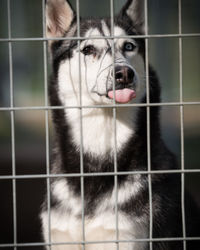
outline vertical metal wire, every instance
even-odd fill
[[[82,82],[81,75],[81,67],[80,48],[80,40],[78,40],[79,62],[79,67],[78,65],[79,71],[79,82],[80,100],[80,128],[79,126],[80,132],[80,173],[82,174],[84,173],[83,158],[83,126],[82,107],[82,91],[81,80]],[[85,250],[85,213],[84,209],[85,205],[84,204],[84,178],[82,175],[80,180],[81,184],[81,194],[82,212],[82,241],[83,241],[82,245],[82,249]],[[77,20],[77,36],[80,37],[80,5],[79,0],[76,0],[76,4]]]
[[[115,174],[114,179],[115,201],[115,208],[116,234],[116,241],[117,239],[116,245],[116,249],[118,250],[119,248],[119,241],[118,243],[119,238],[118,211],[118,178],[117,174]],[[117,142],[116,119],[116,107],[113,107],[113,119],[114,137],[114,156],[113,154],[114,160],[114,173],[117,173],[118,169],[117,168]],[[113,94],[114,92],[113,98],[113,102],[114,106],[116,104],[115,93],[115,45],[114,40],[113,38],[111,42],[112,48],[112,52],[113,76]],[[114,35],[114,5],[113,0],[110,0],[110,11],[111,29],[111,37],[115,36]]]
[[[154,249],[153,248],[152,240],[153,232],[153,219],[152,200],[152,183],[151,174],[148,174],[149,197],[149,240],[150,238],[149,246],[150,250]],[[146,101],[148,105],[150,103],[149,78],[149,42],[147,37],[145,40],[145,61],[146,65],[145,70],[146,68]],[[148,171],[151,171],[151,150],[150,127],[150,107],[145,108],[147,109],[147,155]],[[148,0],[145,0],[145,6],[144,4],[145,11],[145,35],[148,35]]]
[[[48,104],[48,89],[47,70],[47,41],[43,41],[43,50],[44,70],[44,91],[45,105],[47,108]],[[51,204],[50,197],[50,178],[48,177],[46,178],[47,192],[47,201],[48,221],[48,242],[49,244],[48,249],[51,250],[51,207],[50,202]],[[45,110],[45,132],[46,152],[46,174],[49,175],[50,173],[49,151],[49,129],[48,114],[48,110]],[[43,21],[43,38],[47,37],[46,36],[46,15],[45,11],[46,7],[45,4],[45,0],[42,1]]]
[[[13,240],[14,244],[17,244],[17,210],[16,191],[16,181],[13,177],[12,182],[13,202]],[[16,170],[15,151],[15,114],[13,110],[11,112],[10,110],[11,122],[11,135],[12,155],[12,176],[14,177],[16,174]],[[14,107],[14,95],[13,76],[13,61],[12,46],[12,42],[8,42],[9,54],[9,67],[10,87],[10,107]],[[7,3],[8,26],[8,37],[11,38],[11,11],[10,0],[8,0]],[[17,248],[15,245],[14,250],[17,250]]]
[[[185,239],[186,235],[186,231],[185,214],[185,174],[183,173],[181,173],[181,200],[182,220],[183,236]],[[181,170],[184,170],[184,109],[183,105],[181,105],[180,108],[180,117],[181,137]],[[180,37],[179,40],[179,68],[180,88],[180,102],[182,103],[183,101],[183,77],[182,50],[182,37]],[[178,6],[179,32],[180,36],[182,33],[182,0],[178,0]],[[186,240],[183,240],[183,249],[186,250]]]
[[[148,0],[145,0],[145,34],[147,37],[145,39],[145,48],[146,52],[145,57],[146,67],[145,65],[146,73],[146,92],[147,100],[146,98],[147,106],[146,108],[147,112],[147,150],[148,172],[149,194],[149,245],[151,250],[153,249],[152,241],[153,233],[153,221],[152,196],[151,163],[151,159],[150,117],[150,107],[148,106],[150,102],[149,83],[149,56],[148,47],[149,49],[148,22]],[[79,79],[80,101],[80,156],[81,192],[82,214],[82,235],[83,233],[82,249],[85,250],[85,223],[84,200],[84,177],[82,174],[84,173],[83,158],[83,128],[82,105],[81,67],[80,52],[80,40],[78,40],[79,56]],[[16,189],[16,171],[15,148],[15,110],[10,110],[11,124],[11,134],[12,156],[12,180],[13,202],[13,231],[14,245],[13,249],[17,250],[17,212]],[[112,107],[113,111],[114,144],[114,178],[115,200],[116,230],[116,242],[116,248],[119,249],[119,239],[118,216],[118,186],[117,163],[117,158],[116,117],[115,82],[113,78],[113,88],[114,96],[113,101],[114,107]],[[51,250],[51,229],[50,192],[50,182],[49,143],[49,133],[48,110],[45,109],[45,124],[46,146],[46,170],[47,198],[48,220],[48,246]],[[178,0],[179,31],[179,66],[180,88],[180,102],[183,103],[183,83],[182,46],[182,11],[181,9],[182,1]],[[186,250],[186,236],[185,213],[185,177],[183,171],[181,174],[181,205],[182,215],[183,237],[183,242],[184,250]],[[14,108],[13,66],[12,41],[8,41],[9,55],[9,66],[10,88],[10,108]],[[47,64],[47,41],[43,41],[44,78],[45,108],[49,108],[48,107]],[[181,104],[180,109],[181,142],[181,170],[184,171],[184,106]],[[112,38],[114,35],[114,5],[113,0],[110,0],[111,34]],[[7,0],[8,24],[8,38],[11,39],[11,13],[10,0]],[[80,37],[80,11],[79,0],[76,0],[77,16],[77,37]],[[42,1],[43,17],[43,38],[46,38],[45,0]],[[115,70],[114,65],[115,61],[114,52],[115,52],[114,43],[114,39],[112,39],[113,73]]]

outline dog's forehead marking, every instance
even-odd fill
[[[126,40],[126,42],[130,42],[137,46],[137,41],[136,43],[135,39],[129,38],[127,37],[126,39],[127,34],[125,30],[118,26],[115,26],[114,29],[114,36],[118,37],[120,38],[115,38],[114,41],[116,45],[116,48],[120,49],[118,48],[122,47],[123,44]]]
[[[98,36],[102,36],[100,33],[99,29],[97,28],[90,28],[90,30],[89,28],[85,34],[86,39],[88,37],[90,37],[94,36],[94,37]]]
[[[103,35],[105,36],[109,36],[107,37],[111,36],[111,32],[108,26],[103,19],[102,22],[101,20]],[[123,29],[118,26],[114,26],[114,36],[125,36],[126,34],[126,33]],[[124,38],[115,38],[114,41],[115,44],[119,42],[120,40],[121,44],[123,39],[124,41]],[[110,39],[108,39],[108,42],[111,47],[112,45],[112,40]]]
[[[115,26],[114,29],[114,36],[125,36],[126,34],[125,30],[124,30],[118,26]]]
[[[111,31],[108,26],[104,20],[101,21],[102,29],[104,36],[111,36]],[[126,34],[125,30],[118,26],[114,26],[114,36],[125,36]]]
[[[109,36],[107,37],[111,36],[111,32],[108,26],[104,20],[101,21],[103,34],[105,36]],[[126,33],[123,29],[118,26],[114,26],[114,36],[125,36],[126,34]],[[114,41],[115,44],[119,44],[119,46],[123,43],[124,39],[125,38],[115,38]],[[111,39],[107,39],[108,46],[112,47],[112,41]]]
[[[125,31],[121,28],[119,26],[115,26],[114,29],[114,36],[119,37],[119,38],[115,38],[114,41],[116,45],[117,48],[121,47],[125,40],[130,40],[123,37],[124,36],[126,36],[127,35]],[[121,39],[120,36],[122,36]]]
[[[117,48],[120,48],[126,39],[127,40],[132,41],[133,43],[133,39],[127,39],[123,37],[127,35],[127,34],[125,30],[118,26],[114,26],[114,36],[118,37],[114,39],[114,42]],[[111,34],[110,30],[108,26],[104,20],[101,21],[103,34],[105,36],[111,36]],[[112,41],[111,39],[107,39],[107,42],[111,48],[112,45]],[[119,37],[122,36],[122,38]]]
[[[106,46],[106,41],[103,39],[96,39],[96,38],[94,39],[90,38],[92,39],[87,39],[82,42],[81,44],[81,48],[82,48],[88,44],[94,44],[99,47],[103,47]],[[90,28],[85,34],[86,39],[87,38],[92,37],[102,37],[103,35],[98,28]]]
[[[111,33],[107,25],[103,19],[101,22],[103,34],[105,36],[110,36],[111,34]]]
[[[103,47],[112,47],[112,39],[107,38],[103,39],[102,38],[103,37],[109,37],[111,36],[111,32],[109,28],[109,27],[104,20],[101,20],[101,29],[95,27],[88,29],[85,35],[86,38],[90,38],[91,36],[91,39],[86,39],[86,40],[82,42],[82,46],[80,47],[83,47],[88,44],[92,44],[95,45],[100,48]],[[134,42],[134,40],[129,38],[129,39],[123,37],[127,35],[125,30],[122,28],[118,26],[114,26],[114,36],[118,37],[114,39],[114,43],[116,47],[117,48],[119,49],[121,47],[125,40],[129,40],[130,42]],[[97,39],[96,37],[101,37],[101,38],[102,39]],[[95,37],[95,38],[96,39],[92,39],[92,37]],[[136,41],[135,44],[137,44]]]

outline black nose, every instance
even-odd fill
[[[119,83],[128,84],[133,82],[134,74],[135,76],[133,69],[129,68],[131,67],[125,66],[116,66],[115,69],[115,79],[117,83]]]

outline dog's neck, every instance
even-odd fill
[[[77,149],[80,149],[82,142],[83,148],[83,152],[98,157],[102,157],[109,154],[113,156],[115,148],[118,153],[129,140],[134,133],[134,113],[136,113],[136,109],[132,108],[126,108],[124,107],[116,109],[116,119],[113,117],[113,108],[102,108],[82,109],[81,113],[79,109],[66,109],[65,114],[70,130],[72,138],[73,143]],[[80,118],[82,114],[82,125]],[[82,133],[80,132],[82,127]],[[83,135],[81,140],[81,134]]]

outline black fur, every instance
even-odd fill
[[[182,237],[181,200],[181,178],[180,174],[152,174],[152,198],[153,220],[153,238],[178,237]],[[52,110],[55,133],[55,145],[57,149],[52,156],[52,166],[55,161],[57,166],[52,169],[52,173],[80,173],[80,153],[73,144],[71,138],[68,125],[65,118],[63,109]],[[148,169],[147,158],[147,120],[146,107],[141,107],[138,112],[137,117],[137,125],[136,132],[126,145],[123,151],[118,154],[117,163],[118,171],[145,171]],[[150,107],[150,114],[151,170],[160,170],[177,169],[176,160],[174,156],[166,147],[161,138],[159,120],[159,107]],[[114,185],[114,176],[104,176],[92,177],[84,177],[85,215],[92,217],[99,201],[104,194],[111,192]],[[50,102],[52,106],[61,106],[62,104],[58,97],[57,84],[57,79],[58,67],[61,61],[71,57],[71,49],[77,46],[77,40],[68,42],[68,47],[65,41],[54,42],[52,46],[53,62],[53,74],[51,78],[49,89]],[[148,174],[142,174],[142,189],[135,198],[130,200],[118,208],[130,217],[135,216],[142,218],[146,216],[149,221],[149,193]],[[103,158],[92,158],[91,155],[84,154],[83,159],[84,173],[107,172],[114,172],[114,160],[107,156]],[[149,70],[150,92],[150,103],[160,103],[160,88],[156,74],[150,66]],[[194,211],[187,215],[187,236],[200,236],[198,229],[200,225],[196,222],[196,218],[191,216],[199,216],[194,203],[193,205]],[[130,18],[124,14],[123,10],[115,21],[119,26],[126,30],[128,35],[140,34],[134,26]],[[153,242],[153,250],[183,250],[183,245],[182,241]],[[80,177],[66,177],[73,191],[75,196],[81,196]],[[83,35],[88,27],[96,27],[100,29],[100,20],[84,20],[81,24],[81,35]],[[124,181],[130,177],[134,183],[134,175],[118,175],[118,186],[123,185]],[[196,250],[200,249],[200,244],[196,241],[187,242],[187,250]],[[145,58],[144,49],[144,39],[137,39],[139,46],[139,51]],[[58,204],[56,197],[52,197],[52,207],[56,207]],[[144,97],[141,103],[146,103],[146,97]],[[109,26],[109,19],[107,23]],[[76,28],[74,33],[76,35]]]

